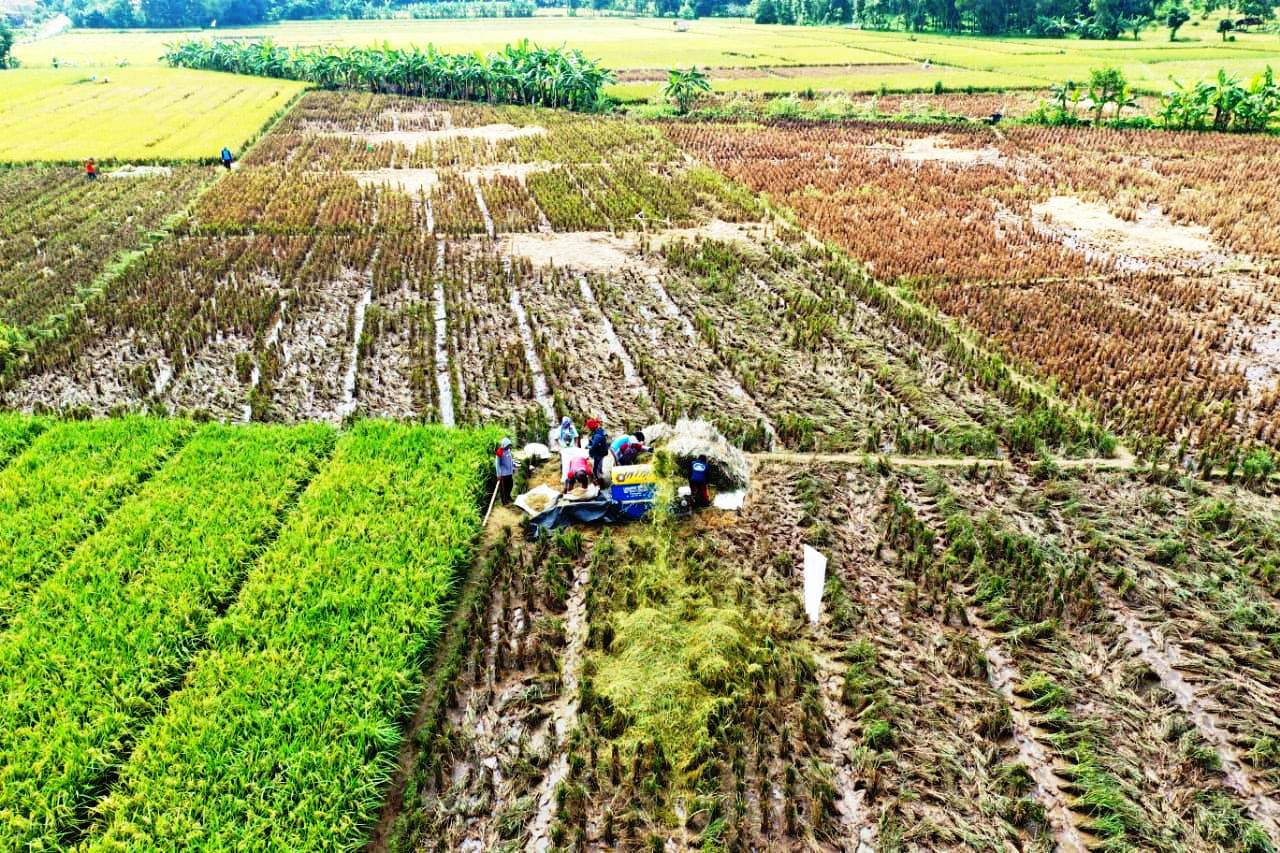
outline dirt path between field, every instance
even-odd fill
[[[549,830],[557,810],[557,789],[568,773],[569,754],[566,748],[566,738],[577,722],[579,673],[587,633],[586,591],[590,576],[589,561],[582,560],[577,567],[564,619],[566,642],[561,664],[561,681],[560,696],[551,709],[551,730],[548,737],[557,756],[539,786],[536,796],[536,813],[530,829],[529,849],[543,853],[553,846]]]
[[[753,463],[759,464],[772,462],[799,465],[815,463],[855,465],[882,459],[895,467],[940,468],[964,468],[977,466],[983,468],[1012,467],[1013,461],[1007,458],[967,456],[943,456],[883,455],[863,453],[811,453],[799,451],[766,451],[747,454]],[[1137,459],[1123,447],[1117,447],[1116,456],[1112,458],[1091,457],[1075,459],[1054,459],[1057,468],[1071,470],[1087,469],[1128,471],[1137,468]]]

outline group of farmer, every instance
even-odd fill
[[[97,180],[99,173],[97,165],[94,158],[88,158],[85,162],[84,167],[86,180],[91,181]],[[220,160],[222,164],[227,170],[231,169],[235,158],[229,147],[224,147],[220,153]]]
[[[643,431],[637,429],[610,439],[600,418],[589,418],[580,434],[570,417],[564,416],[558,428],[552,429],[549,437],[561,452],[578,449],[579,453],[572,456],[565,465],[565,477],[562,490],[567,498],[577,500],[595,498],[604,484],[604,461],[608,456],[616,467],[636,464],[640,456],[648,450]],[[511,501],[516,465],[510,438],[503,438],[497,450],[495,468],[499,484],[499,495],[504,505]],[[690,462],[689,482],[691,497],[695,506],[705,507],[710,505],[708,461],[706,455],[699,455]],[[586,455],[579,454],[584,447]]]
[[[579,433],[570,417],[565,416],[549,436],[560,451],[585,447],[586,455],[576,456],[568,461],[563,491],[566,495],[576,498],[593,498],[604,483],[604,459],[611,456],[614,465],[632,465],[647,449],[643,432],[639,430],[610,439],[599,417],[586,420],[584,433]],[[495,468],[499,485],[499,496],[504,504],[511,502],[516,465],[511,438],[503,438],[496,453]]]
[[[580,433],[569,416],[565,416],[549,436],[558,450],[585,449],[586,455],[576,455],[567,462],[563,491],[568,497],[579,498],[594,497],[604,483],[604,460],[610,456],[614,465],[622,466],[635,464],[641,454],[647,451],[643,432],[639,429],[610,439],[600,418],[592,417],[586,421],[584,431]],[[497,451],[495,466],[499,484],[499,496],[504,504],[511,501],[516,464],[510,438],[504,438]]]

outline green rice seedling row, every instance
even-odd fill
[[[180,421],[166,421],[132,417],[83,425],[64,422],[44,431],[0,473],[0,624],[7,624],[31,593],[57,568],[83,538],[101,526],[106,517],[149,476],[190,436],[190,425]]]
[[[399,726],[415,696],[424,655],[439,630],[444,605],[471,553],[470,544],[480,520],[479,495],[495,434],[366,422],[342,437],[330,462],[308,488],[278,538],[251,570],[235,604],[209,630],[209,649],[195,660],[182,689],[170,697],[165,713],[140,738],[115,787],[99,808],[88,848],[106,850],[143,843],[347,848],[360,845],[367,822],[376,814],[399,742]]]
[[[55,571],[14,615],[0,641],[0,679],[6,699],[0,710],[0,815],[4,815],[2,844],[8,848],[65,846],[81,834],[91,819],[90,806],[127,758],[138,736],[159,712],[206,639],[206,628],[233,599],[258,551],[277,530],[294,497],[332,447],[332,433],[326,426],[241,428],[213,425],[202,427],[170,462],[122,506]]]

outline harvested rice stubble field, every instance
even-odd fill
[[[224,419],[338,422],[354,412],[474,424],[503,418],[532,438],[552,414],[601,414],[616,428],[704,414],[747,448],[993,455],[1033,450],[1039,441],[1062,451],[1095,454],[1109,441],[1087,418],[1021,383],[997,355],[975,352],[970,364],[955,364],[956,334],[940,327],[927,340],[909,335],[910,311],[891,301],[852,263],[812,244],[734,183],[683,155],[658,126],[539,110],[436,104],[358,94],[310,93],[230,172],[200,194],[173,236],[127,267],[60,332],[37,342],[5,378],[4,401],[12,407],[105,413],[122,409],[201,413]]]
[[[1280,230],[1267,212],[1280,192],[1276,171],[1267,166],[1280,152],[1277,139],[1148,132],[1090,131],[1017,127],[999,132],[967,128],[923,129],[904,124],[784,125],[673,124],[667,130],[688,152],[793,211],[798,222],[863,261],[876,278],[904,286],[922,300],[975,328],[1119,429],[1147,433],[1222,460],[1234,445],[1277,445],[1276,296],[1280,273]]]
[[[496,529],[430,682],[402,799],[382,817],[391,848],[705,849],[706,845],[779,849],[1272,850],[1279,832],[1273,747],[1275,593],[1241,562],[1243,530],[1270,544],[1279,531],[1272,507],[1260,514],[1249,493],[1220,487],[1148,485],[1122,474],[1072,473],[1037,479],[976,467],[966,473],[839,465],[820,472],[770,462],[756,468],[753,496],[743,514],[604,531],[566,531],[535,544]],[[832,555],[820,623],[810,626],[800,605],[800,544],[811,544]],[[1161,548],[1162,536],[1186,543],[1176,559],[1138,570],[1127,549]],[[1166,583],[1192,588],[1198,578],[1230,578],[1203,606],[1163,592]],[[1230,618],[1251,620],[1248,632],[1226,627]]]

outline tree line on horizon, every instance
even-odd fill
[[[66,13],[77,27],[97,28],[242,26],[274,21],[330,18],[353,19],[373,18],[528,17],[538,8],[560,8],[572,15],[581,10],[629,13],[644,16],[694,18],[728,15],[750,15],[758,24],[854,24],[875,29],[1053,37],[1076,36],[1087,39],[1117,39],[1152,26],[1168,27],[1172,36],[1196,14],[1207,15],[1224,8],[1230,13],[1223,34],[1240,26],[1258,26],[1276,19],[1274,0],[38,0],[41,13]]]

